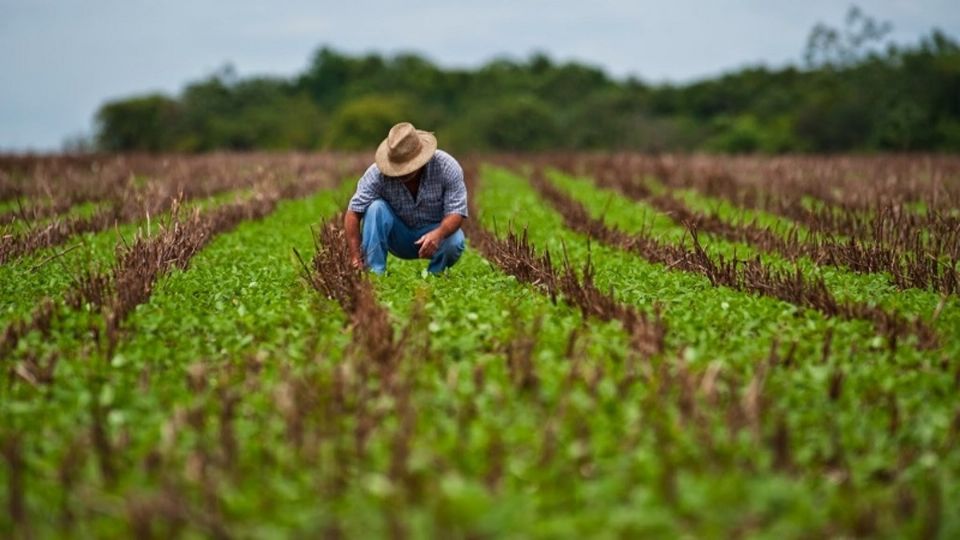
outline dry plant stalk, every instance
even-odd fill
[[[512,275],[521,281],[535,285],[545,290],[555,303],[561,293],[567,301],[580,308],[585,317],[595,317],[605,321],[619,320],[631,339],[632,346],[643,355],[651,356],[663,353],[666,328],[657,309],[653,318],[615,299],[612,294],[600,291],[593,282],[593,268],[589,260],[584,268],[581,277],[566,257],[560,270],[553,264],[549,251],[539,255],[529,243],[526,230],[518,235],[509,229],[505,238],[501,239],[479,224],[477,208],[473,207],[470,212],[474,217],[463,224],[472,246],[507,274]],[[466,176],[472,184],[476,182],[476,166],[468,161]]]
[[[652,262],[666,265],[667,269],[675,269],[704,275],[715,286],[724,286],[775,298],[801,306],[815,309],[831,317],[836,316],[848,319],[865,319],[873,322],[878,332],[887,337],[890,347],[894,348],[901,337],[911,334],[916,336],[919,348],[930,349],[937,347],[939,342],[935,330],[920,319],[910,321],[898,314],[888,312],[879,307],[860,302],[837,300],[829,290],[822,277],[807,277],[798,265],[791,271],[779,270],[763,262],[759,257],[746,260],[711,257],[701,246],[695,226],[688,224],[688,230],[693,244],[692,248],[662,242],[647,231],[630,234],[608,226],[602,219],[593,218],[583,205],[552,184],[539,171],[531,179],[532,184],[546,201],[561,214],[567,227],[612,247],[632,252]]]
[[[930,289],[947,294],[957,294],[960,281],[957,265],[960,260],[960,219],[953,212],[960,202],[960,170],[955,158],[940,158],[927,162],[903,157],[857,158],[751,158],[620,155],[569,156],[538,160],[538,167],[553,166],[569,173],[592,177],[598,185],[616,190],[633,199],[646,202],[680,222],[693,224],[700,230],[790,258],[808,257],[818,264],[844,267],[856,272],[889,272],[896,287]],[[690,210],[676,195],[677,190],[691,189],[745,208],[768,211],[796,222],[783,231],[744,221],[732,222],[716,214]],[[666,186],[666,193],[653,195],[646,183],[651,177]],[[925,207],[922,211],[910,210],[907,205],[920,201]],[[821,204],[805,203],[811,197]],[[921,180],[929,174],[931,181]]]

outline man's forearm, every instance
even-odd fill
[[[351,257],[355,259],[361,257],[361,244],[360,221],[360,215],[352,211],[348,210],[345,214],[344,219],[344,230],[348,247]]]
[[[463,220],[463,216],[456,214],[450,214],[444,217],[437,229],[438,229],[444,238],[446,238],[457,231],[461,226]]]

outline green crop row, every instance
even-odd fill
[[[17,437],[28,461],[25,473],[27,504],[35,524],[46,524],[52,533],[68,513],[76,515],[75,533],[92,536],[115,536],[129,530],[128,502],[160,491],[170,475],[159,475],[147,465],[162,447],[165,469],[187,467],[195,449],[217,435],[214,428],[172,437],[189,414],[216,419],[223,406],[224,392],[244,392],[244,377],[267,381],[250,387],[258,391],[246,405],[254,416],[272,399],[270,392],[291,371],[307,369],[319,354],[335,358],[350,337],[340,333],[343,319],[337,310],[319,301],[300,280],[291,247],[307,251],[312,247],[310,226],[343,204],[343,194],[330,192],[302,200],[281,202],[275,212],[262,221],[245,223],[230,233],[217,238],[192,260],[188,271],[174,271],[159,283],[149,303],[139,307],[124,325],[126,333],[114,357],[104,358],[93,330],[103,327],[98,315],[84,310],[64,313],[46,340],[33,333],[24,340],[16,354],[58,359],[53,382],[34,387],[13,376],[3,384],[1,413],[6,437]],[[278,426],[251,418],[238,426],[236,438],[253,443],[241,446],[247,453],[236,456],[251,474],[240,477],[248,484],[241,490],[257,492],[264,480],[255,473],[265,455],[273,449],[268,438],[277,436]],[[101,456],[93,435],[96,415],[102,413],[107,457]],[[84,464],[67,486],[60,472],[73,458]]]
[[[709,253],[730,258],[746,259],[758,257],[766,264],[774,268],[791,270],[798,267],[805,275],[823,277],[829,289],[839,301],[848,300],[868,303],[912,317],[929,320],[934,313],[940,311],[934,326],[942,337],[943,350],[931,357],[935,359],[942,355],[953,357],[960,355],[960,338],[955,330],[960,327],[960,298],[953,296],[945,298],[929,291],[916,289],[900,290],[895,288],[885,274],[861,274],[834,267],[820,267],[805,257],[795,264],[775,254],[760,253],[747,244],[730,242],[712,235],[703,234],[700,241]],[[629,200],[610,190],[595,187],[590,182],[555,173],[550,175],[551,180],[559,187],[584,204],[594,217],[601,217],[610,225],[629,232],[648,230],[666,240],[678,243],[689,239],[685,227],[675,223],[645,203]],[[762,219],[755,213],[726,205],[721,215],[731,221]]]
[[[590,258],[596,269],[595,281],[602,289],[611,288],[621,300],[648,309],[661,304],[669,330],[668,345],[693,372],[705,376],[711,369],[755,379],[775,343],[780,358],[792,353],[792,364],[763,371],[767,417],[760,428],[761,440],[774,439],[781,430],[790,434],[788,444],[794,467],[808,487],[789,504],[816,510],[804,518],[813,530],[830,522],[855,521],[857,512],[870,507],[896,508],[897,492],[904,485],[925,493],[927,503],[956,494],[960,461],[951,444],[957,429],[950,426],[956,412],[956,402],[952,397],[957,365],[936,353],[921,353],[910,347],[901,347],[893,354],[885,351],[867,322],[833,320],[782,302],[711,286],[706,278],[668,270],[621,251],[590,243],[587,239],[564,229],[559,215],[545,206],[525,180],[504,170],[488,169],[484,175],[483,218],[487,225],[513,223],[515,227],[528,227],[531,242],[556,254],[564,252],[578,265]],[[578,195],[612,224],[627,227],[650,223],[642,208],[585,187]],[[749,515],[748,505],[766,500],[763,492],[740,486],[735,499],[700,501],[711,515]],[[770,449],[757,441],[736,449],[744,461],[755,463],[757,477],[773,480],[778,476],[763,466],[775,461]],[[709,494],[717,479],[694,467],[687,471],[692,491]],[[955,511],[941,517],[950,531],[960,526]],[[904,530],[918,530],[925,517],[913,517]],[[823,358],[827,334],[831,335],[829,354]],[[708,249],[715,252],[725,247],[711,241]],[[893,514],[878,519],[893,527]],[[786,511],[770,524],[788,516]]]
[[[67,244],[43,249],[0,265],[0,329],[12,321],[29,315],[38,302],[44,297],[59,298],[67,291],[84,268],[106,268],[114,262],[117,243],[130,242],[136,233],[156,232],[158,226],[169,216],[163,215],[151,216],[150,231],[146,219],[136,223],[119,224],[112,229],[75,235]],[[191,202],[185,210],[195,207],[205,208],[217,205],[247,194],[250,190],[241,190]]]
[[[920,352],[906,343],[891,354],[866,321],[840,321],[772,299],[715,287],[705,278],[665,268],[571,232],[521,176],[486,167],[477,193],[478,220],[490,229],[527,228],[532,243],[579,268],[591,260],[598,287],[647,312],[660,308],[669,329],[665,354],[647,358],[632,350],[619,323],[585,319],[579,310],[505,274],[470,246],[458,264],[441,276],[423,275],[426,262],[391,259],[387,276],[370,276],[379,301],[391,313],[401,365],[373,366],[361,347],[364,329],[306,284],[292,248],[307,256],[313,249],[312,227],[344,207],[353,185],[279,205],[275,213],[215,238],[192,261],[188,270],[170,272],[125,322],[123,338],[112,357],[104,357],[96,331],[104,326],[99,312],[67,311],[46,340],[33,333],[22,341],[10,366],[57,361],[52,382],[28,383],[9,369],[0,389],[0,441],[10,466],[0,467],[0,486],[23,485],[26,519],[36,536],[206,536],[487,537],[700,537],[921,536],[933,529],[948,537],[960,533],[960,518],[948,503],[959,495],[955,421],[956,365],[939,352]],[[646,223],[662,237],[680,242],[684,233],[666,217],[567,177],[553,179],[608,222],[630,231]],[[65,278],[51,269],[46,279],[21,269],[20,280],[52,280],[29,291],[65,289]],[[920,292],[902,301],[888,290],[882,300],[907,311],[934,300]],[[743,254],[742,248],[707,238],[710,253]],[[860,280],[841,274],[855,296],[870,294]],[[0,514],[0,531],[11,530],[13,515]],[[103,257],[112,257],[112,247],[104,240]],[[3,500],[12,508],[12,487]]]

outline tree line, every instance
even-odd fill
[[[445,148],[460,151],[608,150],[749,152],[960,151],[960,43],[936,29],[913,45],[882,43],[890,28],[853,8],[841,29],[818,24],[809,35],[804,64],[779,68],[751,67],[688,84],[648,84],[633,77],[620,81],[594,66],[574,62],[558,63],[540,52],[523,60],[495,59],[476,69],[444,69],[418,54],[347,55],[328,47],[319,48],[302,74],[288,78],[263,77],[241,78],[229,67],[187,86],[178,96],[154,94],[107,102],[96,112],[96,146],[103,151],[172,151],[325,149],[368,150],[378,143],[393,123],[406,119],[437,133]]]

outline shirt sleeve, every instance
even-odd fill
[[[356,190],[349,203],[348,210],[358,213],[365,213],[367,209],[373,201],[380,197],[379,187],[381,182],[379,171],[375,165],[371,165],[359,180]]]
[[[444,216],[452,214],[458,214],[464,217],[468,217],[468,209],[467,194],[462,167],[452,158],[445,168],[443,177],[444,187]]]

